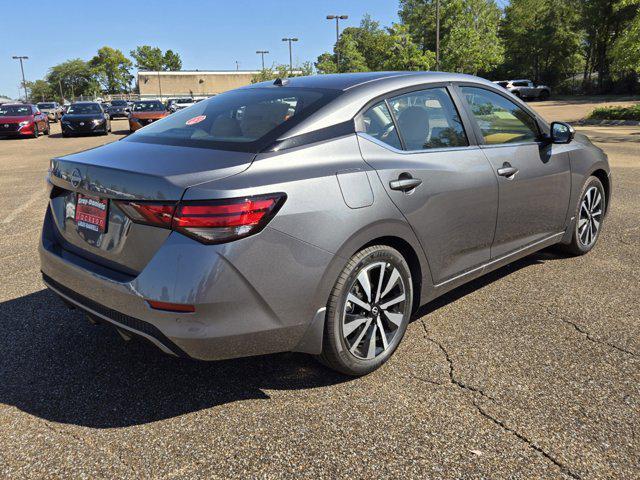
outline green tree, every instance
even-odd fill
[[[512,0],[506,8],[500,32],[501,37],[506,47],[504,72],[509,76],[530,78],[553,86],[577,71],[582,65],[581,47],[582,33],[580,29],[580,14],[575,1],[533,0]]]
[[[441,0],[440,19],[441,17],[440,48],[441,70],[475,74],[490,71],[503,61],[504,49],[498,35],[501,11],[494,0]],[[436,47],[435,26],[435,0],[401,0],[399,15],[409,32],[423,52],[434,51]]]
[[[99,49],[96,55],[90,60],[89,64],[93,70],[99,82],[102,86],[106,93],[123,93],[127,92],[134,77],[129,73],[133,63],[119,50],[106,46]]]
[[[282,64],[271,67],[268,67],[262,70],[257,74],[252,77],[251,83],[255,83],[274,80],[278,78],[282,79],[297,76],[307,76],[313,74],[313,66],[311,62],[305,62],[295,70],[293,75],[290,74],[289,65]]]
[[[182,69],[182,62],[179,55],[171,50],[167,50],[164,54],[160,48],[147,45],[143,45],[141,46],[137,46],[135,50],[130,51],[130,54],[136,62],[136,66],[139,70],[156,71],[174,71]]]
[[[394,24],[389,30],[389,53],[383,65],[384,70],[398,70],[421,71],[430,70],[435,63],[435,53],[428,50],[423,52],[419,46],[414,42],[409,32],[408,26],[400,24]]]
[[[635,9],[635,14],[629,25],[629,27],[623,31],[613,44],[611,52],[612,68],[617,77],[626,72],[633,72],[637,76],[640,72],[640,0],[627,0],[619,3],[617,7],[626,9],[627,7],[631,7]]]
[[[54,93],[48,81],[42,80],[37,80],[35,81],[27,81],[26,84],[29,95],[30,100],[35,103],[50,100],[54,97]]]
[[[82,59],[76,58],[51,67],[46,79],[50,86],[51,90],[55,92],[57,99],[61,85],[65,98],[70,99],[83,95],[90,95],[96,92],[99,88],[94,72],[87,62],[83,61]]]

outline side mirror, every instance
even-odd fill
[[[550,129],[550,137],[552,143],[561,144],[567,144],[571,142],[574,138],[575,132],[574,128],[570,125],[564,122],[552,122]]]

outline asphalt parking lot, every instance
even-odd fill
[[[91,325],[78,313],[69,311],[41,284],[36,247],[46,199],[42,185],[49,158],[103,144],[125,135],[126,121],[115,120],[109,137],[60,138],[58,124],[47,139],[0,140],[0,478],[204,478],[255,477],[536,478],[636,478],[640,477],[640,137],[640,127],[579,127],[607,152],[614,171],[614,198],[599,245],[586,257],[567,258],[546,250],[488,275],[422,308],[389,364],[365,378],[350,379],[328,371],[303,354],[285,354],[213,363],[173,359],[139,340],[125,344],[112,328]],[[567,101],[532,103],[549,119],[574,119],[576,106]]]

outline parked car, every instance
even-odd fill
[[[46,135],[50,134],[50,125],[47,116],[39,110],[37,106],[30,104],[3,104],[0,108],[0,137],[22,137],[26,136],[36,138],[42,133]]]
[[[367,374],[381,365],[395,352],[415,309],[463,283],[555,243],[576,256],[589,252],[598,240],[608,206],[611,180],[606,154],[564,122],[549,124],[528,106],[489,81],[467,75],[432,72],[371,72],[292,78],[260,83],[223,93],[148,126],[118,142],[52,160],[49,173],[50,198],[39,249],[45,284],[70,304],[130,335],[145,337],[167,353],[207,360],[289,351],[312,353],[332,368],[351,375]]]
[[[132,133],[148,124],[152,123],[167,116],[168,113],[164,105],[158,100],[152,100],[148,101],[139,101],[134,103],[132,110],[129,116],[129,124],[130,132]]]
[[[128,102],[124,100],[112,100],[110,103],[111,105],[108,112],[111,118],[127,118],[130,111],[130,107]]]
[[[110,115],[104,111],[99,103],[95,102],[76,102],[71,105],[61,120],[62,133],[63,137],[84,134],[98,134],[107,135],[111,130],[111,124]]]
[[[521,80],[498,81],[494,82],[512,93],[519,98],[527,99],[536,98],[544,101],[550,97],[550,89],[548,86],[536,84],[530,80],[523,79]]]
[[[49,120],[57,123],[60,119],[63,114],[63,110],[61,105],[56,102],[41,102],[37,104],[38,109],[44,114],[48,116]]]
[[[168,110],[172,113],[177,111],[191,106],[197,102],[192,98],[187,98],[181,98],[173,99],[169,101]]]

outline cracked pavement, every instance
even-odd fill
[[[640,294],[640,127],[579,127],[607,151],[614,170],[614,197],[599,245],[587,256],[572,259],[544,250],[466,285],[420,309],[397,352],[382,369],[364,378],[352,379],[330,372],[305,355],[287,354],[211,363],[170,358],[140,340],[126,344],[109,327],[89,325],[78,312],[70,312],[40,284],[36,247],[45,198],[41,188],[49,157],[118,139],[127,121],[114,121],[115,136],[95,138],[0,141],[0,266],[3,273],[0,300],[0,478],[169,478],[290,477],[521,478],[637,478],[640,468]],[[562,120],[562,104],[532,103],[543,113]]]

